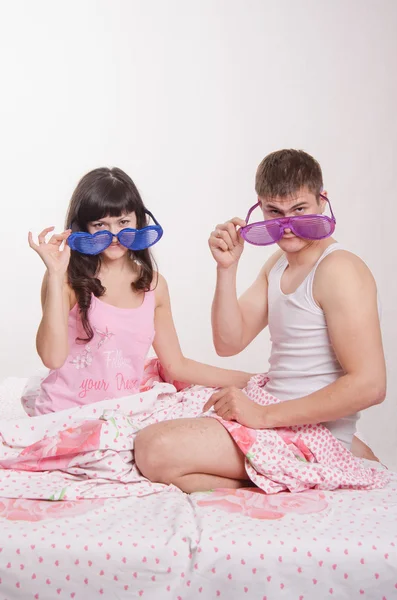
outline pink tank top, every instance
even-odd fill
[[[69,355],[61,368],[51,371],[42,383],[40,391],[29,411],[40,414],[62,410],[75,406],[138,393],[143,373],[145,360],[154,338],[154,321],[155,299],[154,291],[150,291],[145,294],[142,305],[135,309],[124,309],[107,304],[93,296],[89,313],[89,320],[94,333],[93,339],[87,343],[76,342],[76,337],[84,337],[77,304],[70,312],[68,321]]]

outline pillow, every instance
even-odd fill
[[[27,378],[8,377],[0,383],[0,419],[15,419],[27,416],[21,404],[21,397],[28,380]]]

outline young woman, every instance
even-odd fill
[[[155,271],[148,246],[153,245],[162,233],[160,225],[149,225],[149,214],[135,185],[129,176],[120,169],[99,168],[90,172],[82,178],[73,194],[67,215],[67,230],[60,234],[53,234],[47,243],[46,237],[54,228],[46,228],[39,236],[37,245],[29,232],[29,244],[40,256],[47,268],[42,285],[42,299],[43,315],[37,334],[37,350],[44,364],[51,370],[29,410],[30,414],[43,414],[109,398],[115,398],[138,392],[147,354],[152,344],[164,369],[172,379],[214,387],[234,386],[243,388],[251,375],[247,373],[220,369],[185,358],[181,351],[172,317],[169,295],[165,279]]]

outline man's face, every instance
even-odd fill
[[[265,221],[278,218],[298,216],[314,214],[321,214],[324,209],[324,201],[318,202],[315,195],[304,188],[299,191],[289,196],[284,197],[264,198],[259,198]],[[285,228],[283,236],[278,243],[278,244],[283,251],[288,253],[297,252],[309,245],[313,245],[313,241],[297,237],[289,228]]]

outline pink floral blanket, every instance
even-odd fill
[[[137,432],[151,423],[177,418],[206,416],[218,419],[228,431],[246,457],[246,470],[253,483],[269,495],[282,491],[300,492],[313,488],[320,490],[334,490],[340,488],[371,489],[384,487],[389,480],[388,471],[368,467],[343,447],[326,428],[320,425],[285,428],[274,430],[253,430],[218,418],[212,410],[203,415],[202,408],[214,390],[197,386],[182,389],[178,393],[172,384],[160,380],[157,361],[151,361],[141,393],[115,400],[109,400],[46,415],[0,422],[0,497],[57,500],[95,499],[145,495],[172,489],[160,484],[152,484],[141,475],[134,463],[134,439]],[[274,403],[279,401],[266,393],[266,378],[260,375],[251,379],[245,391],[253,401],[263,405]]]

